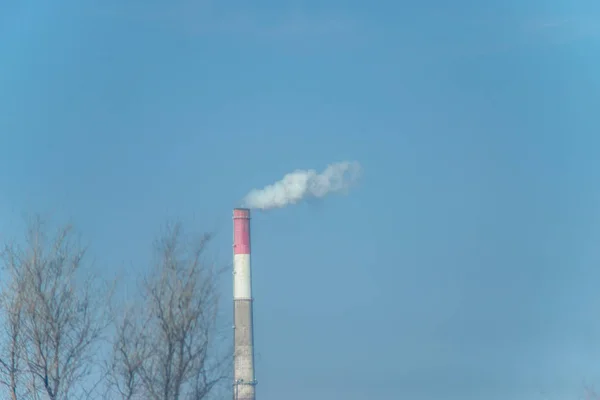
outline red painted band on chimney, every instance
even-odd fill
[[[233,209],[234,229],[234,254],[250,254],[250,209]]]

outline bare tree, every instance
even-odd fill
[[[21,280],[17,277],[11,276],[9,281],[0,295],[0,306],[3,313],[4,337],[2,344],[0,360],[0,383],[5,386],[12,400],[18,400],[20,397],[19,386],[22,366],[22,347],[21,322],[23,311],[23,293],[21,287]],[[5,254],[5,261],[12,265],[11,254]],[[10,275],[14,275],[14,271],[8,271]]]
[[[140,301],[123,318],[117,328],[110,371],[113,398],[120,397],[125,400],[141,399],[150,400],[204,400],[225,375],[224,370],[231,356],[219,357],[216,353],[218,334],[216,327],[217,305],[217,270],[213,264],[202,262],[202,254],[210,238],[208,234],[191,246],[187,245],[180,225],[176,224],[168,229],[166,233],[158,242],[156,248],[156,261],[152,272],[143,279]]]
[[[117,327],[116,333],[114,338],[112,358],[107,366],[108,389],[116,392],[115,394],[124,400],[132,400],[136,398],[136,394],[140,394],[143,388],[141,384],[142,363],[146,359],[147,343],[144,333],[144,326],[139,323],[139,315],[132,309],[125,311],[122,319]]]
[[[25,246],[7,245],[4,252],[4,263],[11,276],[11,283],[3,292],[2,301],[4,316],[8,322],[4,345],[6,357],[0,364],[7,378],[2,381],[8,388],[13,400],[20,398],[34,399],[65,400],[84,393],[89,397],[86,386],[97,362],[97,346],[101,343],[103,333],[110,323],[109,302],[109,292],[101,291],[93,278],[85,279],[79,275],[84,264],[85,249],[77,245],[71,226],[62,227],[55,235],[47,237],[42,220],[38,217],[30,225]]]

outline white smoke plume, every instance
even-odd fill
[[[262,189],[254,189],[243,199],[244,207],[264,210],[284,207],[288,205],[295,204],[305,199],[312,198],[321,198],[331,193],[347,191],[357,181],[361,168],[357,162],[341,162],[329,165],[321,174],[314,170],[297,170],[286,175],[279,181]]]

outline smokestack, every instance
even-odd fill
[[[250,216],[250,209],[235,208],[233,212],[233,227],[234,235],[233,240],[234,260],[233,264],[234,310],[234,383],[233,390],[234,400],[255,400],[255,388],[256,384],[254,367],[253,318],[253,305],[251,277]]]

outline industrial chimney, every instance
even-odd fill
[[[251,277],[250,216],[250,209],[233,209],[233,258],[234,322],[234,379],[233,394],[234,400],[255,400],[255,388],[256,384],[254,367],[253,318],[253,305]]]

